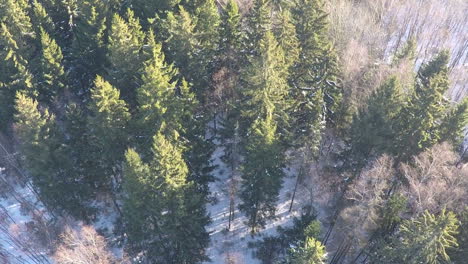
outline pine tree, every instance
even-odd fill
[[[209,237],[205,230],[205,226],[209,221],[205,211],[203,202],[192,189],[191,185],[187,180],[189,170],[183,158],[181,149],[170,141],[177,142],[177,133],[172,133],[171,140],[159,132],[154,138],[153,149],[153,158],[148,164],[144,163],[136,152],[131,149],[127,151],[124,172],[125,177],[124,188],[128,196],[124,202],[124,214],[128,228],[129,239],[136,251],[144,250],[146,259],[152,263],[195,263],[206,260],[204,249],[208,243]],[[141,241],[148,241],[142,244]]]
[[[451,260],[446,251],[451,248],[454,248],[458,246],[455,236],[457,234],[458,222],[454,213],[443,210],[439,215],[433,215],[427,211],[421,216],[416,219],[408,220],[404,221],[400,228],[400,232],[398,236],[393,239],[390,243],[379,250],[373,257],[374,263],[403,263],[414,264],[425,263],[430,264],[445,263]]]
[[[62,63],[63,57],[61,49],[57,44],[54,39],[50,38],[49,34],[41,28],[40,31],[40,35],[42,51],[41,55],[40,66],[39,89],[39,98],[44,101],[49,103],[56,99],[57,95],[64,92],[65,86],[65,72]]]
[[[140,78],[138,73],[144,60],[140,54],[140,52],[144,43],[144,34],[141,29],[138,19],[134,17],[133,12],[128,8],[126,20],[125,20],[117,14],[113,16],[109,33],[108,58],[111,65],[109,80],[112,84],[122,91],[123,98],[131,105],[135,105],[135,95],[136,81]]]
[[[323,95],[323,100],[326,118],[329,123],[336,119],[341,100],[342,92],[337,83],[337,77],[338,73],[337,64],[337,57],[330,41],[327,35],[327,15],[323,9],[323,4],[322,0],[296,0],[291,10],[293,21],[295,21],[296,32],[300,47],[300,52],[299,59],[291,72],[294,74],[289,78],[293,88],[293,97],[300,101],[304,98],[313,98],[313,94],[320,89]],[[304,115],[308,115],[307,111]]]
[[[98,171],[95,182],[99,182],[98,177],[102,179],[100,183],[110,183],[109,179],[104,178],[110,176],[123,158],[126,147],[127,139],[127,128],[130,118],[130,114],[124,101],[120,99],[120,95],[119,91],[101,77],[97,76],[94,87],[91,91],[91,100],[88,107],[90,111],[87,124],[89,137],[88,141],[91,146],[91,150],[88,154],[91,162],[97,162]]]
[[[249,136],[246,146],[245,161],[242,168],[242,183],[240,196],[242,201],[238,208],[248,217],[247,225],[251,228],[251,232],[254,233],[260,228],[265,226],[266,220],[274,217],[280,188],[281,188],[283,175],[282,167],[284,162],[283,157],[283,150],[280,145],[276,133],[276,125],[271,116],[261,119],[257,119],[253,124],[249,132]]]

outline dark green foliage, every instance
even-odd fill
[[[272,27],[271,14],[271,8],[268,0],[255,0],[252,8],[249,13],[247,17],[247,24],[248,28],[245,41],[244,39],[244,47],[248,53],[248,55],[253,55],[257,54],[259,47],[260,41],[265,38],[266,33],[271,31]]]
[[[403,101],[402,87],[396,77],[392,77],[380,86],[369,98],[366,109],[362,109],[354,116],[349,133],[349,139],[350,149],[346,156],[349,167],[360,168],[366,165],[368,159],[372,154],[377,155],[384,153],[389,152],[394,148],[393,143],[399,132],[396,127],[397,118],[399,118],[399,114],[404,102]]]
[[[294,218],[292,227],[284,228],[280,226],[277,228],[278,236],[268,236],[259,241],[248,245],[256,249],[254,255],[264,263],[280,263],[288,254],[291,247],[300,247],[305,241],[307,237],[311,237],[318,238],[320,231],[320,224],[316,219],[316,215],[308,208],[304,208],[303,212],[300,218]]]
[[[31,177],[35,186],[37,186],[43,201],[48,205],[54,209],[64,209],[69,213],[81,216],[84,208],[82,203],[88,198],[86,185],[76,179],[72,169],[72,165],[68,147],[62,143],[64,140],[64,136],[56,125],[55,117],[45,109],[41,111],[36,101],[19,92],[16,99],[15,131],[20,142],[20,149],[23,156],[24,154],[23,164]]]
[[[132,12],[129,8],[126,13],[126,20],[117,14],[113,16],[109,33],[108,55],[108,59],[111,65],[111,68],[109,72],[109,81],[119,89],[122,91],[123,98],[132,106],[135,104],[135,90],[140,76],[139,72],[145,60],[141,54],[141,50],[143,46],[145,35],[141,28],[138,18],[135,18],[133,11]]]
[[[418,73],[416,78],[414,91],[405,106],[402,108],[397,127],[398,135],[393,153],[403,160],[407,160],[413,155],[415,155],[437,143],[444,140],[441,136],[440,130],[445,124],[440,123],[448,109],[448,104],[443,94],[448,90],[449,85],[448,78],[448,70],[447,66],[448,60],[448,52],[442,52],[427,64],[422,66]]]
[[[463,100],[456,105],[451,107],[445,115],[442,120],[440,128],[440,141],[447,141],[457,146],[462,142],[464,134],[463,131],[467,124],[468,120],[468,98],[464,98]]]
[[[384,234],[391,231],[395,227],[400,224],[402,220],[401,216],[407,208],[407,198],[400,194],[394,194],[387,200],[385,206],[382,210],[381,215],[382,213],[382,220],[381,229]]]
[[[453,249],[449,249],[448,252],[450,256],[450,259],[456,264],[461,264],[465,262],[466,262],[468,255],[468,208],[465,208],[458,216],[459,222],[460,220],[459,232],[456,237],[457,238],[458,248]]]
[[[242,202],[239,206],[239,209],[244,212],[248,220],[247,225],[251,228],[251,232],[254,233],[260,228],[264,227],[267,220],[275,217],[276,203],[284,174],[282,170],[284,164],[283,151],[276,135],[276,123],[269,117],[262,119],[257,119],[253,124],[249,131],[249,136],[246,146],[245,161],[242,168],[242,189],[240,195]]]
[[[95,80],[94,88],[91,91],[91,100],[88,107],[90,112],[87,122],[88,143],[90,148],[87,154],[90,162],[96,162],[95,167],[97,170],[94,181],[96,185],[110,185],[110,176],[116,173],[118,167],[122,161],[124,152],[127,144],[128,124],[130,117],[127,107],[124,101],[119,98],[120,94],[118,90],[113,87],[99,76]]]
[[[327,15],[323,9],[323,1],[319,0],[296,0],[291,10],[292,16],[295,22],[297,37],[299,41],[300,49],[299,60],[295,63],[290,80],[294,89],[292,97],[299,101],[312,100],[313,96],[318,90],[322,90],[324,112],[327,120],[332,123],[337,117],[337,111],[340,107],[342,90],[337,83],[338,68],[336,55],[327,35]],[[305,111],[302,115],[308,115],[309,113]],[[316,113],[310,113],[316,116]]]
[[[57,44],[54,39],[51,38],[48,33],[41,28],[40,31],[41,47],[42,49],[40,63],[40,73],[38,86],[39,94],[39,98],[45,102],[49,103],[57,99],[57,95],[63,94],[65,87],[65,78],[66,78],[64,69],[62,65],[63,56],[61,48]]]
[[[273,120],[279,124],[281,130],[287,127],[286,101],[285,99],[288,93],[287,74],[287,69],[284,63],[284,54],[271,32],[266,32],[264,36],[260,41],[259,45],[258,54],[252,57],[249,66],[245,71],[243,79],[244,83],[241,91],[245,102],[241,109],[242,115],[249,123],[253,122],[257,117],[264,118],[272,116]]]
[[[153,156],[149,163],[143,162],[137,153],[131,149],[127,151],[124,172],[124,189],[128,195],[124,202],[124,212],[131,248],[138,251],[145,250],[145,259],[152,263],[195,263],[205,260],[204,249],[209,240],[204,226],[210,221],[205,212],[202,197],[196,194],[191,183],[187,179],[189,170],[182,156],[182,151],[177,144],[178,136],[175,131],[167,137],[160,133],[155,136],[152,150]]]
[[[392,238],[388,244],[381,247],[373,257],[373,261],[377,263],[403,263],[414,264],[425,263],[430,264],[445,263],[450,260],[446,251],[451,248],[458,247],[456,237],[458,226],[458,221],[453,213],[444,210],[438,215],[434,215],[426,211],[423,215],[415,219],[404,221],[401,226],[398,235]]]

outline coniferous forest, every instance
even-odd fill
[[[0,263],[93,264],[135,263],[152,264],[240,263],[289,264],[407,264],[468,263],[468,147],[466,129],[468,122],[468,2],[457,0],[65,0],[0,0]]]

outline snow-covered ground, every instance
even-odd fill
[[[45,222],[44,220],[49,217],[43,205],[38,200],[35,194],[27,183],[23,185],[19,183],[12,177],[7,177],[4,173],[4,169],[0,168],[0,175],[1,194],[0,201],[0,263],[17,264],[27,264],[52,263],[47,256],[47,248],[43,247],[37,237],[32,234],[38,230],[38,225]]]
[[[246,218],[237,208],[240,201],[236,196],[235,211],[235,217],[232,223],[229,231],[227,230],[229,221],[229,210],[230,200],[229,189],[232,174],[230,170],[221,159],[225,149],[219,144],[213,156],[213,163],[218,166],[214,172],[217,181],[210,183],[210,190],[217,203],[208,204],[208,210],[212,219],[212,224],[206,229],[210,232],[211,242],[206,254],[211,258],[211,263],[220,264],[241,264],[245,263],[252,264],[261,263],[252,256],[252,249],[248,248],[248,243],[257,240],[266,235],[275,235],[277,226],[290,226],[294,217],[300,216],[300,210],[310,196],[307,190],[301,186],[298,188],[292,212],[288,213],[292,194],[294,188],[297,174],[295,166],[285,169],[286,175],[279,197],[277,206],[276,219],[269,221],[264,229],[252,237],[249,229],[245,224]]]

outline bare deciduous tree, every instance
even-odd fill
[[[111,254],[107,249],[105,239],[97,233],[93,227],[84,225],[78,227],[75,229],[67,227],[61,236],[61,243],[53,257],[54,260],[61,264],[110,264],[115,262]]]
[[[447,143],[443,143],[435,146],[415,157],[411,164],[402,164],[401,169],[402,173],[408,182],[408,186],[405,191],[415,215],[421,213],[426,209],[433,213],[437,213],[446,208],[452,211],[459,212],[467,205],[468,199],[468,166],[463,166],[460,168],[456,166],[460,156],[453,151],[451,146]]]

